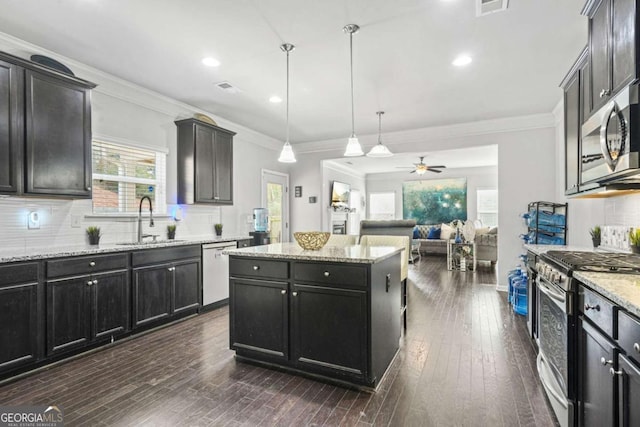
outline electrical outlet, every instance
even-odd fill
[[[74,228],[80,228],[81,224],[81,222],[80,215],[71,215],[71,227]]]
[[[37,211],[32,211],[28,213],[27,223],[28,229],[39,229],[40,227],[40,219],[39,215]]]
[[[253,215],[251,214],[249,215],[247,215],[246,220],[247,223],[249,224],[253,223]]]

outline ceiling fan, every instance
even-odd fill
[[[421,156],[419,157],[420,161],[419,163],[414,163],[414,169],[409,173],[417,173],[418,175],[422,175],[426,173],[428,171],[438,173],[439,173],[443,172],[439,169],[445,168],[447,167],[443,165],[435,166],[425,165],[424,160],[425,156]]]

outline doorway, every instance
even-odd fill
[[[271,243],[280,243],[289,241],[289,202],[288,197],[289,175],[283,173],[262,169],[262,207],[268,208],[270,239]]]

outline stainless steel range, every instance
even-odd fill
[[[577,336],[576,323],[577,315],[576,298],[577,282],[573,277],[573,271],[589,271],[639,274],[640,270],[640,256],[627,254],[566,251],[549,251],[540,255],[540,260],[536,265],[537,272],[539,331],[539,351],[537,365],[539,376],[561,426],[574,426],[576,419],[576,373]]]

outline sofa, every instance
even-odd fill
[[[447,255],[447,240],[455,238],[455,230],[453,227],[447,236],[443,236],[441,232],[440,238],[434,239],[428,239],[430,230],[435,227],[440,229],[442,224],[435,225],[416,225],[417,230],[416,235],[420,237],[413,239],[420,242],[420,252],[423,254],[434,254]],[[476,229],[476,235],[475,239],[476,245],[476,259],[479,261],[490,261],[492,264],[497,262],[497,241],[498,239],[497,228],[482,227]]]

